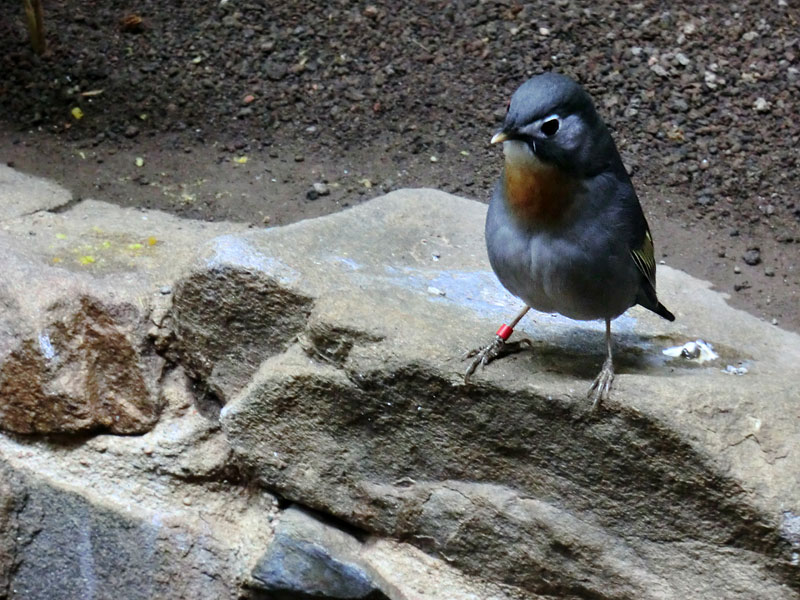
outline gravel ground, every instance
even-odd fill
[[[544,70],[557,70],[577,78],[588,88],[612,130],[650,218],[660,260],[711,281],[738,306],[800,332],[800,195],[798,183],[800,76],[800,9],[784,0],[739,2],[548,2],[524,4],[508,1],[327,3],[223,0],[191,3],[148,0],[69,3],[45,1],[49,54],[39,59],[28,48],[20,2],[0,2],[0,159],[27,171],[55,178],[82,197],[89,196],[122,204],[154,207],[198,218],[281,224],[334,211],[397,187],[430,186],[486,201],[501,164],[498,149],[487,146],[511,92],[526,78]]]

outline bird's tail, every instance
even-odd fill
[[[675,321],[675,315],[668,310],[660,301],[658,303],[655,309],[649,307],[648,308],[660,316],[670,321]]]

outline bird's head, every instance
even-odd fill
[[[503,142],[507,162],[523,162],[540,163],[580,177],[595,174],[604,170],[617,154],[613,142],[607,129],[597,113],[591,98],[580,85],[568,77],[553,73],[544,73],[528,80],[517,89],[512,96],[502,128],[492,138],[491,143]]]

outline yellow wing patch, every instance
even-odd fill
[[[655,288],[656,280],[656,266],[654,254],[654,246],[652,237],[648,227],[645,233],[642,247],[638,249],[631,249],[631,255],[636,265],[645,276],[651,285]]]

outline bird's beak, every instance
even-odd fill
[[[510,138],[509,134],[505,131],[498,131],[492,138],[490,142],[492,144],[494,144],[506,141]]]

